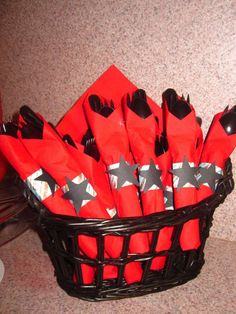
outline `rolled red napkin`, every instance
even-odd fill
[[[123,108],[126,128],[133,157],[136,163],[139,164],[139,174],[140,188],[142,200],[144,215],[152,214],[153,213],[164,210],[164,202],[163,185],[161,179],[161,172],[159,169],[157,157],[155,153],[155,145],[157,133],[157,124],[154,116],[151,111],[146,99],[137,95],[140,90],[133,94],[133,96],[131,100],[129,94]]]
[[[21,140],[35,160],[55,178],[56,182],[60,185],[64,192],[63,198],[70,200],[73,204],[75,209],[74,214],[85,218],[103,218],[110,219],[115,210],[114,206],[114,202],[112,202],[112,209],[100,201],[99,197],[88,179],[88,173],[83,173],[79,167],[75,159],[71,156],[62,140],[55,132],[49,124],[38,115],[38,117],[42,123],[43,126],[41,139],[27,138],[28,139],[22,138]],[[94,259],[97,255],[97,243],[95,238],[83,235],[79,235],[78,239],[80,248],[90,257]],[[105,247],[112,251],[112,257],[118,257],[122,248],[122,241],[116,241],[115,247],[112,237],[105,237]],[[106,276],[106,270],[112,266],[104,266],[104,276]],[[117,269],[113,266],[114,270],[114,274],[113,279],[117,274]],[[32,135],[33,126],[31,124],[30,134]],[[50,163],[48,161],[50,157]]]
[[[74,216],[74,209],[72,205],[67,201],[60,197],[64,194],[55,181],[45,170],[41,168],[39,164],[35,161],[22,144],[18,138],[11,135],[5,134],[0,134],[0,147],[1,151],[15,170],[16,170],[20,177],[26,184],[34,194],[51,212],[56,213],[62,215],[69,215]]]
[[[199,186],[196,176],[198,172],[196,148],[199,137],[199,126],[196,120],[196,116],[193,107],[184,100],[179,98],[174,90],[168,90],[163,93],[163,109],[165,113],[165,125],[167,138],[172,159],[172,167],[174,196],[174,203],[176,209],[197,203],[197,190]],[[200,245],[199,222],[197,219],[193,219],[184,224],[180,237],[180,245],[183,250],[197,249]]]
[[[121,104],[115,107],[113,103],[108,104],[106,100],[101,101],[101,98],[95,95],[91,95],[84,101],[84,106],[87,118],[102,158],[107,167],[107,171],[109,174],[112,190],[119,217],[137,217],[142,216],[142,212],[138,196],[138,191],[137,187],[139,184],[136,173],[138,165],[134,164],[133,158],[129,148],[129,143],[127,133],[125,128]],[[149,251],[149,247],[147,234],[141,233],[136,233],[131,236],[129,248],[130,253],[135,254],[144,253]],[[135,264],[140,266],[140,280],[142,273],[141,265],[138,263]]]
[[[5,134],[0,134],[0,150],[14,169],[16,170],[20,177],[26,184],[39,201],[43,203],[46,208],[53,213],[61,215],[66,215],[75,216],[75,211],[73,206],[66,200],[61,197],[64,193],[51,176],[43,169],[40,166],[31,156],[18,138]],[[94,268],[85,264],[81,264],[83,280],[84,284],[92,283],[94,278]],[[87,249],[88,255],[94,256],[94,249],[88,245]]]
[[[109,199],[111,196],[111,191],[109,187],[104,188],[108,183],[108,178],[107,174],[105,175],[104,169],[104,165],[101,159],[97,162],[95,159],[88,156],[87,157],[83,156],[83,162],[85,166],[91,169],[96,168],[96,174],[95,178],[99,178],[100,183],[99,187],[98,182],[95,183],[98,187],[97,191],[100,196]],[[132,283],[140,280],[141,278],[140,266],[136,262],[128,263],[124,269],[124,277],[127,283]],[[107,235],[109,236],[105,236],[105,250],[107,246],[108,247],[107,251],[109,252],[109,247],[116,251],[120,256],[123,243],[123,238],[116,236],[111,236]],[[83,151],[83,146],[72,139],[73,145],[67,146],[72,155],[75,159],[77,158],[81,161],[81,155]],[[110,214],[116,216],[116,211],[112,210]],[[97,151],[95,151],[95,155],[97,155]],[[107,268],[110,266],[104,266]]]
[[[223,176],[224,171],[225,163],[235,148],[236,144],[236,105],[232,109],[228,110],[228,108],[223,112],[216,114],[212,122],[210,127],[205,141],[201,158],[198,180],[200,187],[197,194],[198,201],[200,201],[211,195],[215,192],[218,182]]]
[[[144,91],[142,91],[143,96],[139,96],[141,90],[137,90],[134,94],[132,102],[131,103],[129,95],[126,103],[124,100],[124,111],[126,127],[129,139],[130,145],[135,161],[145,168],[149,167],[152,159],[159,169],[161,164],[161,181],[164,188],[168,187],[168,191],[172,191],[172,177],[169,171],[171,164],[171,160],[168,148],[167,143],[162,134],[162,129],[159,128],[159,124],[149,107],[149,104]],[[145,202],[146,205],[143,212],[146,214],[164,210],[166,199],[160,186],[155,192],[156,200],[155,202]],[[166,209],[173,209],[173,205],[170,199],[169,200]],[[141,178],[141,191],[142,189],[142,184],[145,185],[145,178]],[[152,189],[147,193],[143,193],[142,197],[148,196]],[[162,201],[164,196],[164,202]],[[163,180],[165,184],[163,185]]]
[[[76,215],[87,218],[110,218],[109,212],[100,205],[100,201],[95,190],[89,182],[89,180],[82,171],[77,162],[68,151],[67,147],[47,122],[40,117],[43,124],[42,134],[42,138],[27,138],[23,136],[20,140],[26,148],[30,154],[48,173],[52,174],[52,176],[61,187],[63,187],[65,199],[70,199],[74,206]],[[74,189],[79,188],[81,193],[75,194]]]
[[[97,196],[99,200],[99,204],[106,210],[109,215],[109,219],[117,216],[117,212],[115,207],[114,200],[112,196],[107,175],[105,171],[104,165],[101,160],[97,161],[92,157],[84,153],[84,147],[79,143],[73,141],[74,145],[67,144],[67,148],[71,155],[78,163],[82,172],[85,174],[91,184],[96,190]],[[108,235],[104,237],[105,241],[105,250],[110,251],[115,251],[112,253],[112,257],[119,257],[121,253],[123,245],[123,239],[118,236],[110,236]],[[104,215],[102,218],[108,219],[108,215]]]
[[[139,177],[143,211],[144,215],[148,215],[153,213],[160,212],[165,210],[164,191],[165,190],[166,176],[163,178],[161,173],[168,173],[169,168],[162,171],[162,168],[167,166],[166,161],[163,160],[163,156],[168,158],[163,149],[160,155],[156,154],[156,145],[162,145],[156,142],[158,141],[157,135],[159,132],[157,122],[151,110],[147,101],[146,94],[143,90],[137,90],[133,95],[131,100],[129,93],[125,102],[124,103],[124,116],[131,149],[135,162],[139,164]],[[171,242],[172,228],[167,227],[160,230],[156,247],[156,251],[167,250],[170,248]],[[165,264],[166,256],[154,258],[150,269],[158,270],[163,268]],[[149,233],[149,240],[152,241],[152,233]],[[160,163],[159,156],[161,160]]]
[[[125,128],[122,110],[120,105],[116,107],[107,105],[104,106],[102,105],[107,103],[105,99],[102,103],[97,95],[92,95],[85,101],[84,106],[87,118],[93,133],[102,158],[107,167],[107,171],[109,175],[113,194],[117,208],[119,217],[137,217],[142,216],[142,212],[138,196],[138,191],[137,186],[139,186],[136,173],[138,166],[134,162],[133,157],[129,149],[129,142],[127,133]],[[146,234],[138,234],[133,236],[134,237],[130,244],[130,248],[133,252],[140,253],[147,252],[149,248]],[[98,107],[97,113],[95,106],[99,107],[101,104],[103,112],[107,112],[107,116],[103,116]],[[133,206],[127,206],[127,199]]]

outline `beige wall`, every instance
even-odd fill
[[[204,118],[204,129],[206,130],[214,113],[221,110],[228,104],[236,104],[236,73],[235,56],[236,2],[228,0],[162,1],[139,1],[96,1],[14,0],[0,0],[0,88],[4,104],[5,117],[8,117],[22,105],[27,104],[42,113],[49,120],[55,123],[96,78],[113,62],[138,86],[144,88],[153,99],[160,103],[162,91],[168,87],[175,87],[179,93],[190,93],[192,102],[195,106],[198,114]],[[233,240],[236,240],[235,206],[236,192],[234,192],[216,212],[212,236]],[[236,166],[236,153],[232,159]]]

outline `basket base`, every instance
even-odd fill
[[[70,296],[81,299],[87,301],[105,301],[122,299],[141,296],[170,289],[176,286],[182,285],[198,276],[204,263],[204,253],[199,261],[195,261],[184,271],[177,270],[173,271],[171,277],[169,272],[167,278],[164,271],[151,271],[149,276],[145,282],[146,283],[136,283],[128,285],[124,282],[121,286],[115,288],[115,280],[111,280],[103,281],[102,287],[91,286],[77,286],[73,283],[69,284],[64,281],[57,276],[57,281],[60,287]],[[189,251],[185,253],[190,257],[194,251]]]

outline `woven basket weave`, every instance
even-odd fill
[[[204,247],[212,223],[214,211],[219,205],[234,188],[234,182],[232,176],[232,166],[229,160],[225,168],[224,178],[219,183],[214,195],[195,205],[186,207],[173,211],[167,211],[137,218],[128,218],[108,220],[77,218],[49,214],[42,204],[37,201],[29,190],[25,189],[25,194],[31,206],[37,208],[39,229],[42,236],[43,247],[49,254],[55,269],[55,273],[58,283],[69,295],[91,301],[98,301],[134,297],[164,290],[180,285],[194,278],[199,274],[204,263]],[[184,223],[195,218],[199,219],[200,226],[201,246],[196,250],[182,251],[179,244],[179,237]],[[152,242],[148,253],[128,256],[129,241],[132,234],[137,232],[153,232]],[[105,235],[116,235],[124,237],[124,243],[121,257],[114,259],[104,257],[104,239]],[[98,255],[96,259],[91,259],[79,253],[78,240],[78,235],[88,235],[93,236],[97,239]],[[125,265],[132,261],[141,261],[143,269],[143,276],[140,282],[128,285],[123,278]],[[171,248],[167,251],[156,252],[155,249],[160,229],[166,226],[174,226],[174,229]],[[96,276],[93,284],[83,286],[81,268],[81,263],[96,267]],[[118,265],[118,278],[111,280],[103,280],[103,269],[104,265]],[[167,261],[164,269],[160,271],[154,271],[150,270],[152,259],[157,256],[167,256]],[[72,280],[75,272],[78,279],[76,283]]]

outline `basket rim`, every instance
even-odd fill
[[[232,164],[230,159],[227,159],[225,166],[224,177],[220,180],[215,193],[203,200],[195,204],[186,206],[175,210],[167,210],[139,217],[135,216],[131,217],[120,217],[111,219],[97,218],[85,218],[81,217],[55,214],[51,212],[41,203],[35,198],[23,182],[25,191],[29,191],[28,198],[33,197],[33,205],[38,213],[38,225],[50,225],[61,229],[68,230],[69,227],[71,230],[80,228],[80,230],[88,233],[92,231],[93,235],[96,231],[101,232],[114,231],[112,232],[120,231],[124,233],[127,227],[134,232],[138,229],[142,228],[145,233],[145,225],[148,225],[148,231],[151,228],[155,229],[156,227],[166,225],[166,226],[176,224],[183,223],[187,220],[197,218],[201,215],[206,215],[208,214],[222,203],[226,197],[234,189],[234,184],[232,170]],[[224,185],[228,185],[227,192],[224,187]]]
[[[136,217],[130,217],[109,219],[95,218],[87,218],[68,216],[64,216],[51,213],[43,207],[42,208],[39,214],[39,223],[45,225],[52,225],[57,228],[67,230],[68,228],[72,230],[78,230],[78,228],[82,231],[90,232],[94,233],[103,231],[104,232],[111,231],[115,232],[118,231],[125,232],[129,227],[129,231],[134,232],[141,229],[145,232],[150,231],[151,228],[155,229],[159,226],[171,226],[185,222],[188,220],[197,218],[201,215],[207,215],[214,210],[223,202],[226,197],[233,189],[233,184],[232,173],[224,177],[219,184],[215,193],[207,198],[193,205],[183,207],[176,210],[170,210],[159,212],[144,216]],[[230,183],[230,188],[228,192],[223,191],[221,187],[225,183]]]

